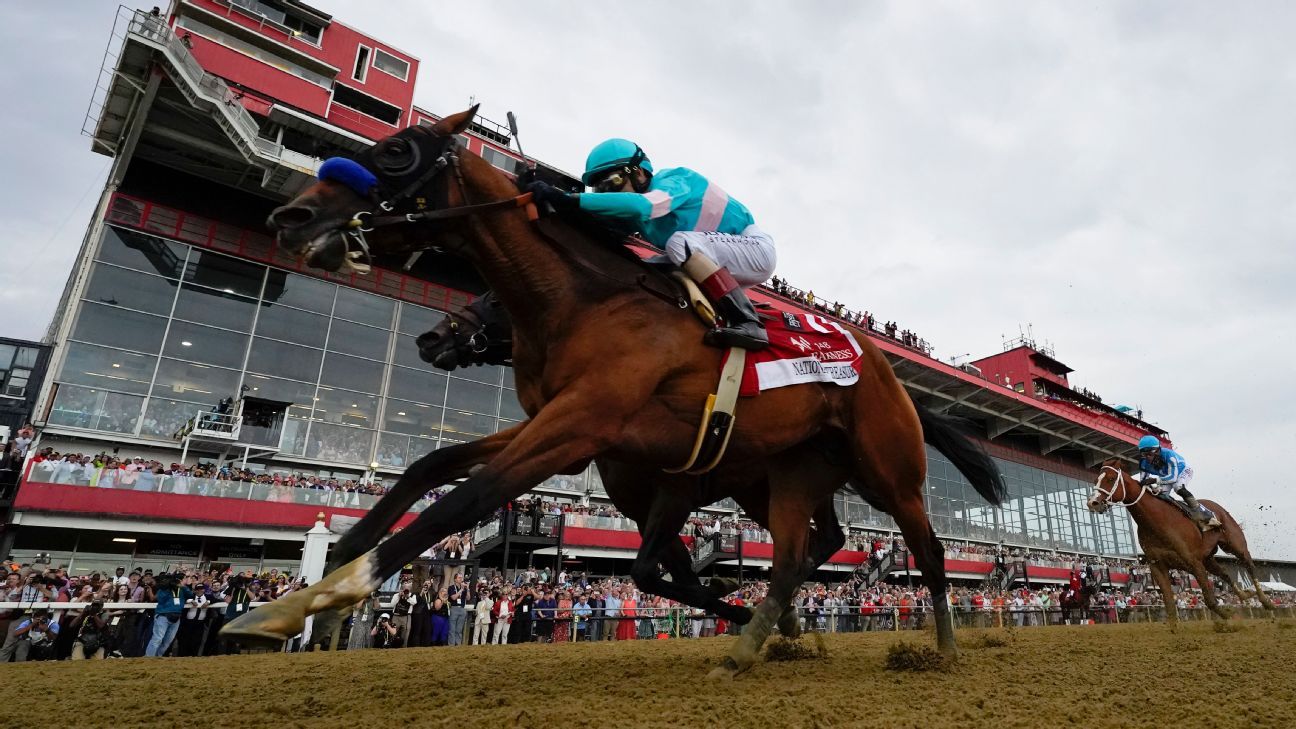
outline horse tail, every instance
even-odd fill
[[[951,461],[955,468],[964,475],[978,493],[991,504],[998,506],[1005,500],[1006,488],[998,468],[983,448],[970,437],[967,421],[956,417],[937,413],[921,405],[910,396],[921,423],[925,442]]]

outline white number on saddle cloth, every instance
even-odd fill
[[[752,396],[761,391],[791,385],[815,382],[828,382],[843,386],[853,385],[859,380],[861,348],[852,334],[837,323],[812,314],[781,312],[781,317],[766,321],[771,347],[748,353],[741,391],[742,396]]]

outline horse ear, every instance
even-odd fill
[[[480,104],[475,104],[465,111],[445,117],[432,126],[431,130],[439,136],[451,136],[459,134],[468,129],[478,110]]]

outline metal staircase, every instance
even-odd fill
[[[220,78],[204,70],[185,44],[166,23],[165,17],[121,7],[103,61],[100,76],[87,111],[83,132],[95,139],[94,150],[114,156],[137,96],[142,93],[153,61],[157,61],[190,105],[207,113],[242,156],[250,163],[263,169],[262,186],[276,193],[291,195],[315,174],[319,160],[287,149],[277,142],[260,136],[261,124],[239,101],[240,96]]]
[[[714,537],[700,539],[693,560],[693,571],[698,573],[720,561],[725,560],[737,559],[740,555],[742,544],[741,534],[721,534],[718,539]]]

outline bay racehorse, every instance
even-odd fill
[[[598,457],[633,467],[639,488],[655,493],[709,481],[718,493],[763,488],[766,524],[775,543],[769,592],[716,674],[731,676],[747,669],[814,563],[811,521],[842,483],[894,517],[933,596],[947,594],[942,548],[925,514],[923,492],[926,464],[924,440],[943,453],[962,453],[961,471],[988,502],[1001,503],[1004,486],[990,459],[955,429],[913,403],[879,350],[861,333],[860,379],[851,387],[810,383],[772,390],[740,402],[727,455],[716,469],[701,479],[660,473],[687,460],[696,436],[702,405],[715,386],[723,352],[702,344],[703,326],[691,313],[661,303],[661,296],[644,283],[644,268],[632,255],[564,219],[543,228],[532,221],[514,182],[480,157],[462,152],[455,141],[474,118],[476,107],[426,127],[414,126],[376,143],[353,161],[332,161],[331,174],[270,215],[281,248],[326,271],[366,266],[372,254],[401,254],[436,246],[469,260],[514,318],[513,363],[519,401],[530,420],[463,446],[441,449],[410,465],[388,497],[395,505],[457,478],[467,478],[401,531],[336,569],[322,580],[233,621],[222,632],[233,640],[283,640],[302,631],[306,615],[347,608],[369,595],[388,576],[443,536],[466,529],[551,475],[578,472]],[[948,655],[958,654],[947,600],[937,599],[937,646]],[[650,524],[675,523],[665,540],[677,543],[681,515],[650,515]],[[652,498],[653,510],[685,502]],[[375,508],[371,525],[392,518]]]
[[[1178,622],[1169,570],[1176,569],[1189,573],[1196,579],[1206,603],[1217,617],[1226,618],[1229,614],[1219,603],[1209,575],[1220,577],[1244,603],[1249,597],[1215,559],[1215,554],[1221,549],[1238,559],[1255,584],[1255,597],[1271,612],[1275,607],[1262,589],[1241,527],[1228,512],[1215,502],[1202,500],[1202,504],[1213,511],[1221,522],[1220,527],[1204,532],[1177,507],[1154,495],[1127,471],[1121,459],[1108,459],[1102,464],[1094,491],[1088,502],[1089,509],[1102,514],[1114,504],[1127,506],[1138,528],[1137,534],[1152,575],[1162,594],[1169,624]]]

